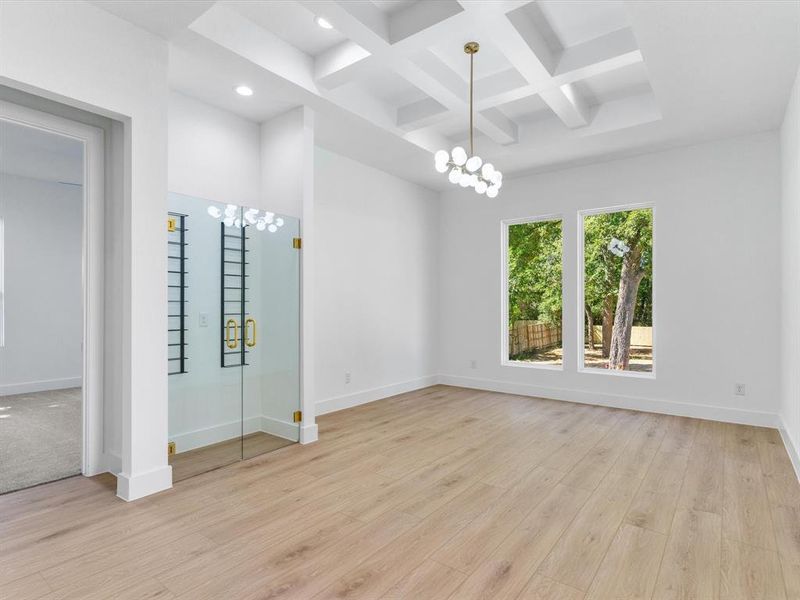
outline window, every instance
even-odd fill
[[[616,373],[624,372],[650,374],[654,372],[653,345],[653,249],[654,231],[653,208],[649,206],[586,211],[579,214],[579,238],[583,241],[580,309],[584,325],[579,346],[583,355],[578,364],[586,370],[603,370]]]
[[[505,276],[503,332],[504,346],[502,362],[506,364],[559,368],[563,365],[562,326],[562,219],[544,218],[522,222],[504,222]]]

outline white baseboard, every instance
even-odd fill
[[[316,403],[316,414],[321,415],[357,406],[399,394],[417,390],[434,385],[439,382],[439,376],[431,375],[416,379],[344,395],[321,400]]]
[[[74,388],[82,386],[82,377],[75,377],[73,378],[66,378],[35,381],[11,384],[0,385],[0,396],[36,393],[37,392]]]
[[[300,436],[300,444],[309,444],[318,441],[318,426],[316,423],[312,425],[305,425],[301,427]]]
[[[298,425],[294,423],[289,422],[262,415],[260,430],[266,433],[289,440],[294,441],[298,441]]]
[[[245,419],[243,424],[237,420],[209,427],[170,436],[169,440],[175,442],[177,453],[180,453],[237,438],[243,431],[245,435],[261,431],[292,441],[298,441],[298,428],[296,424],[260,415],[251,417]]]
[[[165,465],[152,470],[132,475],[121,473],[117,475],[117,496],[126,501],[133,501],[146,496],[168,489],[172,487],[172,469],[170,465]]]
[[[796,476],[800,482],[800,448],[797,447],[789,434],[788,430],[783,419],[780,419],[780,425],[779,429],[781,436],[783,442],[792,463]]]
[[[778,416],[773,413],[663,400],[657,400],[626,396],[538,386],[522,383],[447,375],[440,375],[437,383],[460,387],[580,403],[694,418],[765,427],[778,428]]]

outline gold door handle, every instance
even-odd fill
[[[257,340],[256,325],[256,321],[253,317],[248,317],[245,322],[244,333],[244,337],[246,346],[251,348],[256,346]],[[252,325],[252,336],[250,333],[249,326]]]
[[[238,325],[235,319],[228,319],[225,326],[225,343],[229,349],[236,349],[238,345]],[[231,338],[231,332],[233,332],[233,336]]]

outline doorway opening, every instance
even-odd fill
[[[98,322],[98,299],[102,305],[102,292],[96,284],[103,274],[96,267],[98,256],[102,262],[102,246],[90,243],[101,231],[97,207],[102,207],[103,131],[10,103],[0,102],[0,494],[80,474],[94,475],[99,471],[101,439],[95,433],[100,419],[101,368],[94,359],[86,360],[89,353],[102,353],[102,322]]]

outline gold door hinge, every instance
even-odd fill
[[[176,444],[174,441],[170,441],[169,443],[168,441],[168,455],[172,455],[176,454]]]
[[[177,224],[177,220],[174,218],[168,218],[167,221],[167,228],[168,232],[175,232],[176,230]]]
[[[302,247],[302,239],[300,238],[293,238],[293,240],[292,244],[294,249],[301,249]]]
[[[302,411],[297,410],[293,414],[293,421],[294,423],[298,423],[302,421]]]

